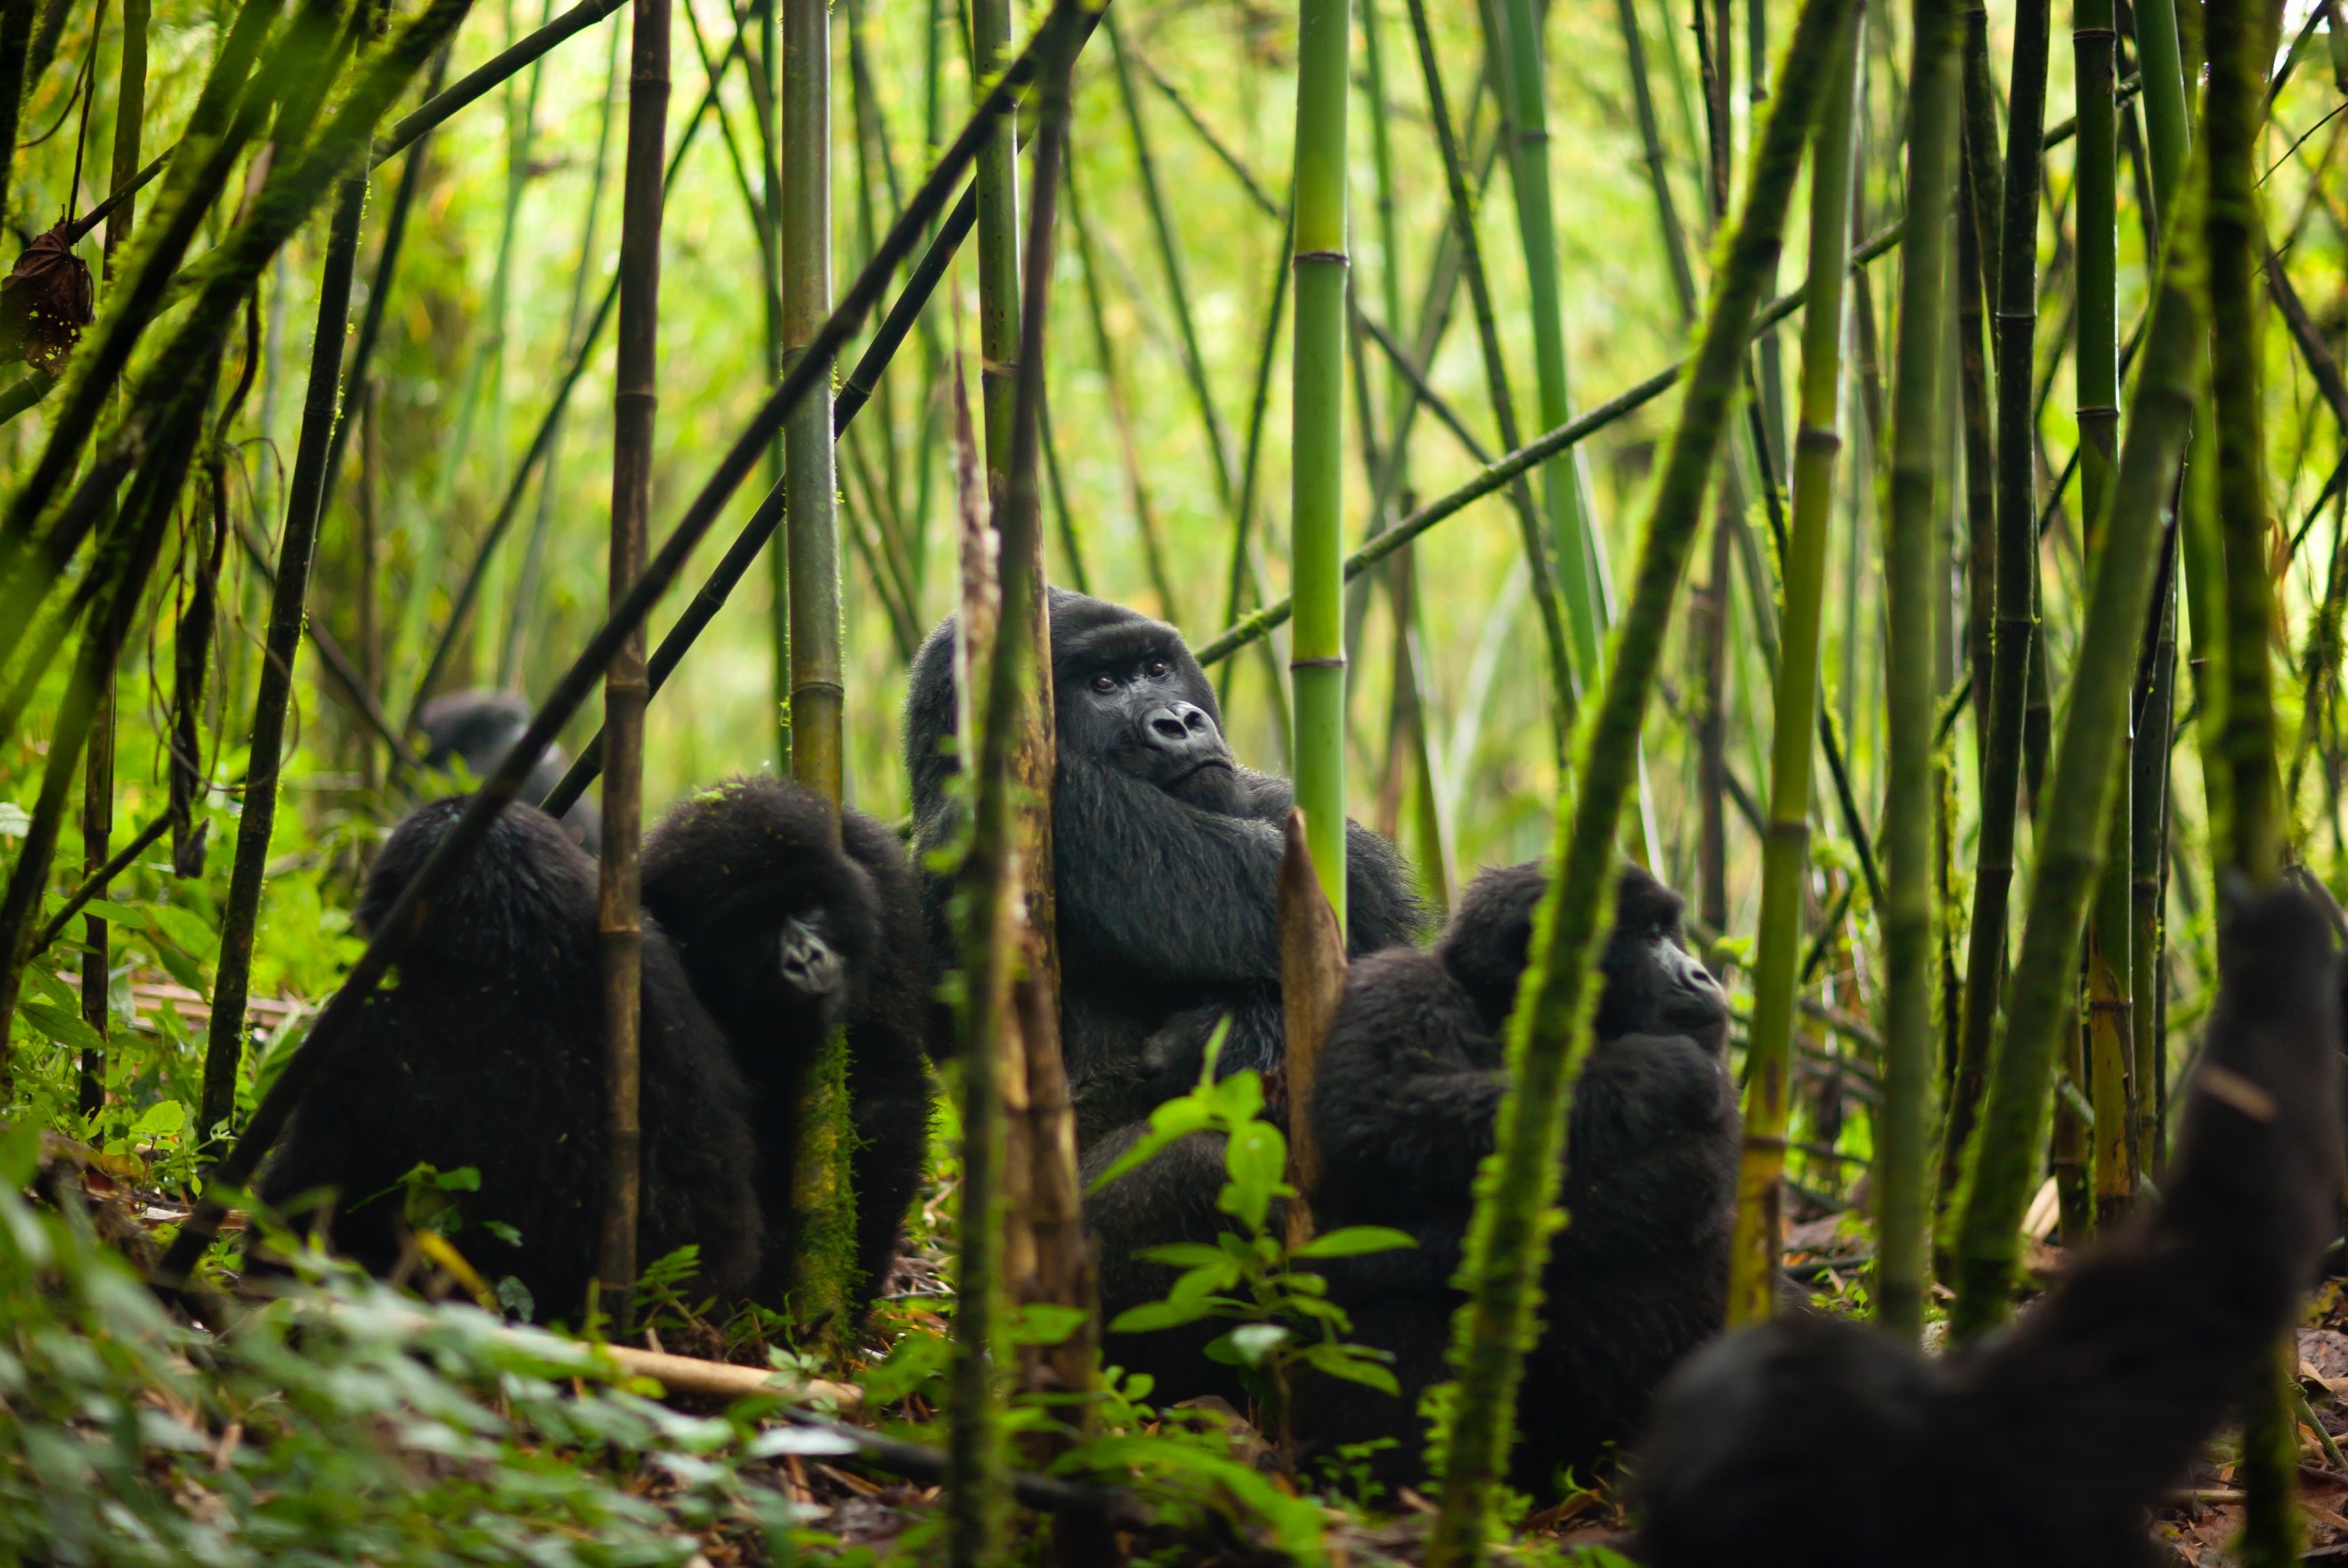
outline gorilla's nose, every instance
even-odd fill
[[[1141,727],[1150,746],[1176,755],[1216,750],[1220,742],[1213,721],[1203,709],[1189,702],[1176,701],[1155,707],[1142,716]]]
[[[786,984],[806,995],[826,995],[839,988],[845,968],[839,954],[817,929],[797,919],[787,921],[781,931],[778,954],[780,973]]]

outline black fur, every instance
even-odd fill
[[[2218,1423],[2293,1314],[2336,1217],[2342,1170],[2340,1016],[2328,923],[2300,892],[2262,895],[2234,913],[2220,936],[2221,988],[2197,1075],[2188,1085],[2167,1202],[2140,1225],[2084,1260],[2003,1338],[1936,1362],[1869,1327],[1795,1316],[1731,1337],[1694,1357],[1666,1390],[1636,1470],[1646,1514],[1638,1553],[1655,1568],[1946,1568],[1991,1563],[2034,1568],[2154,1563],[2146,1513]]]
[[[1054,792],[1055,868],[1063,976],[1062,1035],[1085,1147],[1189,1086],[1208,1026],[1228,1011],[1234,1021],[1220,1059],[1225,1071],[1274,1066],[1282,1048],[1274,886],[1292,793],[1289,783],[1238,766],[1224,742],[1214,689],[1174,628],[1123,607],[1055,588],[1049,594],[1058,764]],[[934,630],[916,659],[906,716],[906,743],[919,841],[928,849],[953,831],[945,784],[953,769],[940,746],[953,731],[953,619]],[[1348,823],[1348,944],[1356,954],[1411,938],[1424,917],[1405,866],[1387,840]],[[1189,727],[1172,746],[1150,730],[1151,717]],[[1174,1042],[1149,1044],[1170,1023],[1179,1026]],[[1093,682],[1106,678],[1117,689],[1099,694]]]
[[[848,1089],[858,1143],[850,1163],[857,1207],[857,1253],[866,1300],[885,1283],[904,1220],[921,1181],[932,1107],[924,1039],[933,981],[916,878],[895,834],[867,814],[844,809],[835,844],[829,804],[818,794],[794,782],[767,777],[735,779],[681,802],[656,826],[644,845],[643,900],[675,941],[699,996],[722,1026],[755,1098],[758,1193],[767,1222],[761,1296],[778,1302],[791,1263],[791,1178],[797,1146],[797,1102],[816,1051],[836,1023],[848,1024]]]
[[[352,1035],[304,1100],[287,1143],[264,1181],[263,1195],[278,1206],[317,1188],[336,1191],[331,1241],[373,1271],[387,1272],[400,1256],[400,1194],[381,1195],[419,1162],[479,1171],[479,1191],[458,1195],[469,1220],[455,1243],[489,1280],[513,1274],[530,1291],[540,1319],[577,1321],[596,1262],[605,1190],[606,1070],[594,863],[543,812],[518,803],[507,808],[457,881],[434,902],[391,980],[365,1004]],[[641,1260],[647,1263],[690,1243],[700,1246],[701,1288],[727,1295],[747,1285],[757,1266],[759,1214],[753,1190],[747,1089],[664,934],[648,921],[643,948]],[[370,872],[358,913],[372,930],[469,802],[452,799],[424,806],[394,830]],[[520,1233],[519,1246],[496,1240],[486,1222],[501,1221]]]
[[[1225,741],[1215,691],[1175,628],[1118,605],[1054,588],[1049,607],[1058,763],[1054,792],[1055,864],[1062,973],[1061,1024],[1086,1184],[1129,1145],[1156,1105],[1191,1087],[1214,1025],[1230,1016],[1220,1068],[1276,1070],[1283,1054],[1275,885],[1293,792],[1288,782],[1238,766]],[[1161,1293],[1165,1271],[1133,1258],[1140,1248],[1179,1240],[1212,1240],[1220,1227],[1212,1203],[1221,1182],[1220,1142],[1201,1137],[1177,1147],[1086,1202],[1086,1220],[1098,1243],[1104,1320]],[[943,841],[954,828],[945,788],[952,766],[940,746],[954,730],[953,622],[935,629],[915,662],[905,723],[918,835],[924,848]],[[1355,954],[1412,939],[1425,918],[1404,863],[1386,839],[1347,823],[1348,939]],[[1198,1356],[1199,1335],[1113,1336],[1110,1358],[1157,1377],[1160,1399],[1239,1389]]]
[[[1549,1493],[1565,1466],[1587,1480],[1609,1445],[1632,1437],[1658,1383],[1721,1320],[1734,1200],[1738,1117],[1723,1058],[1728,1010],[1716,983],[1679,944],[1681,901],[1643,870],[1621,871],[1592,1047],[1572,1099],[1562,1201],[1570,1223],[1556,1236],[1543,1277],[1545,1326],[1526,1365],[1512,1477],[1521,1490]],[[1419,1246],[1330,1264],[1331,1295],[1353,1315],[1353,1340],[1393,1354],[1401,1398],[1356,1384],[1315,1379],[1300,1396],[1299,1428],[1319,1452],[1385,1437],[1396,1440],[1374,1464],[1388,1485],[1418,1479],[1425,1435],[1416,1409],[1421,1390],[1451,1377],[1446,1360],[1460,1293],[1452,1286],[1471,1212],[1474,1173],[1493,1145],[1495,1112],[1507,1085],[1500,1036],[1513,1006],[1545,874],[1532,863],[1485,873],[1470,888],[1433,954],[1394,948],[1354,966],[1322,1056],[1313,1108],[1323,1171],[1312,1196],[1318,1227],[1376,1224],[1410,1231]]]
[[[508,691],[466,690],[440,695],[424,705],[416,720],[427,738],[425,766],[445,770],[460,758],[476,779],[486,779],[500,766],[526,731],[532,711],[526,698]],[[563,777],[571,761],[560,745],[551,745],[538,758],[518,790],[518,799],[532,804],[543,799]],[[591,854],[600,852],[601,810],[591,794],[574,803],[560,820],[569,837]]]

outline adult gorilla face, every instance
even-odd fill
[[[1201,809],[1231,814],[1239,809],[1236,764],[1222,734],[1211,686],[1172,627],[1124,611],[1113,617],[1095,614],[1098,602],[1055,594],[1053,626],[1057,727],[1060,749],[1103,762]]]

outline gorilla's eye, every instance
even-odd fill
[[[1104,694],[1113,692],[1117,687],[1117,682],[1112,675],[1106,673],[1095,675],[1090,683],[1094,690]]]
[[[1161,658],[1151,660],[1147,667],[1147,672],[1152,678],[1162,678],[1169,673],[1169,666],[1167,661]]]

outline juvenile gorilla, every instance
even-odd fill
[[[427,738],[425,766],[447,771],[453,760],[461,760],[475,779],[485,779],[499,768],[525,734],[532,711],[527,700],[512,692],[466,690],[438,696],[424,705],[416,720]],[[552,789],[568,769],[570,759],[560,745],[551,745],[537,758],[517,793],[521,800],[537,801]],[[592,797],[582,797],[560,819],[568,836],[592,854],[598,852],[601,830],[600,810]]]
[[[1555,1237],[1543,1277],[1542,1332],[1526,1364],[1511,1484],[1549,1494],[1565,1466],[1586,1480],[1608,1445],[1632,1438],[1665,1374],[1722,1321],[1739,1130],[1734,1091],[1723,1063],[1728,1013],[1718,984],[1680,944],[1681,900],[1645,872],[1627,865],[1620,872],[1592,1046],[1572,1099],[1562,1202],[1570,1222]],[[1471,885],[1435,951],[1387,950],[1353,967],[1321,1058],[1313,1107],[1323,1170],[1312,1195],[1317,1226],[1385,1225],[1412,1233],[1418,1246],[1328,1264],[1331,1296],[1352,1315],[1354,1341],[1392,1353],[1400,1398],[1357,1384],[1319,1378],[1299,1393],[1299,1428],[1318,1450],[1391,1437],[1373,1469],[1389,1485],[1414,1483],[1423,1472],[1419,1393],[1452,1376],[1446,1360],[1460,1293],[1452,1286],[1470,1215],[1475,1171],[1494,1143],[1495,1113],[1507,1085],[1500,1038],[1514,1005],[1545,873],[1538,864],[1488,872]]]
[[[791,1179],[798,1149],[798,1101],[816,1053],[835,1025],[848,1025],[848,1091],[857,1143],[849,1161],[857,1210],[857,1260],[863,1280],[860,1309],[885,1283],[905,1215],[919,1186],[932,1109],[924,1035],[933,982],[916,879],[903,850],[888,827],[855,810],[842,810],[835,843],[829,803],[798,783],[767,777],[735,779],[677,804],[654,829],[644,846],[643,903],[670,934],[699,996],[724,1028],[735,1062],[753,1090],[757,1189],[767,1224],[759,1297],[778,1305],[795,1253]]]
[[[1797,1316],[1728,1337],[1692,1359],[1666,1389],[1636,1470],[1646,1515],[1636,1554],[1655,1568],[1946,1568],[1990,1563],[2030,1568],[2146,1564],[2159,1561],[2146,1517],[2289,1326],[2337,1217],[2342,1170],[2342,1083],[2336,968],[2325,917],[2296,890],[2263,895],[2236,910],[2220,934],[2221,988],[2198,1069],[2188,1083],[2168,1198],[2155,1215],[2083,1261],[2004,1337],[1932,1361],[1872,1327]]]
[[[1085,1148],[1190,1086],[1200,1044],[1225,1013],[1233,1020],[1220,1059],[1224,1070],[1272,1068],[1283,1052],[1274,886],[1292,793],[1290,783],[1238,766],[1224,739],[1214,689],[1174,628],[1123,607],[1055,588],[1049,596],[1058,762],[1054,795],[1055,867],[1062,970],[1062,1036]],[[953,732],[953,620],[932,634],[914,665],[906,717],[906,742],[919,841],[928,849],[953,830],[945,789],[953,764],[940,746]],[[1350,944],[1356,954],[1409,939],[1422,918],[1404,865],[1385,839],[1349,822],[1347,853]]]
[[[331,1243],[377,1274],[391,1271],[402,1251],[400,1180],[419,1163],[479,1171],[479,1191],[457,1194],[467,1218],[455,1243],[489,1280],[513,1275],[530,1291],[540,1320],[577,1320],[594,1271],[604,1205],[608,1102],[594,863],[544,813],[518,802],[506,809],[464,871],[433,904],[389,983],[366,1001],[351,1037],[304,1099],[286,1145],[263,1181],[263,1197],[280,1208],[309,1191],[334,1189]],[[747,1090],[664,933],[647,922],[643,949],[640,1258],[648,1263],[688,1243],[698,1244],[701,1289],[729,1295],[748,1285],[758,1264],[759,1212],[753,1188]],[[370,872],[357,915],[372,931],[469,803],[452,799],[424,806],[394,830]],[[500,1240],[490,1224],[510,1227],[518,1240]]]

